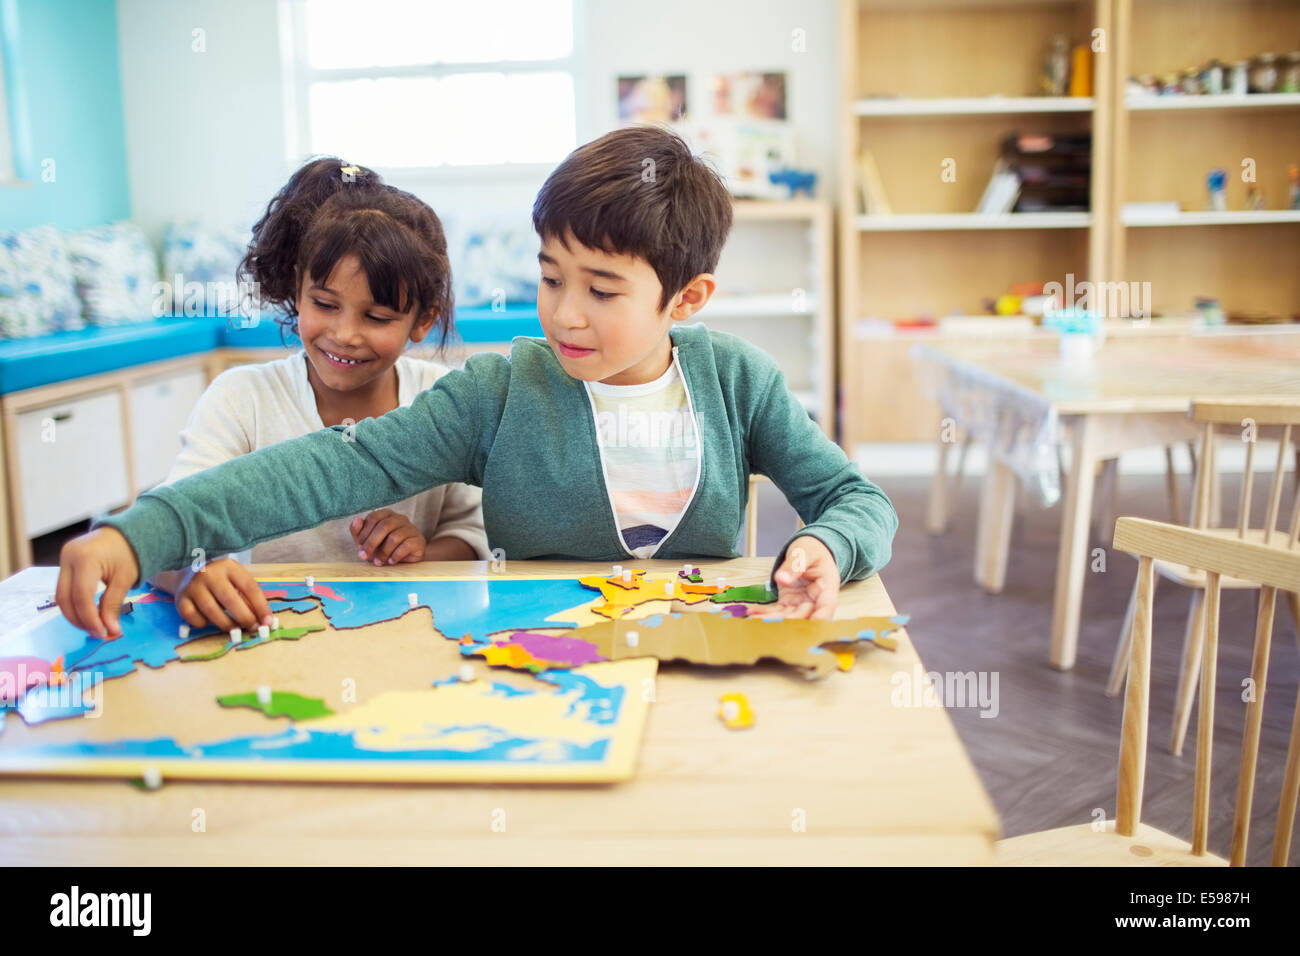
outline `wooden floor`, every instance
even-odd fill
[[[923,529],[927,477],[884,479],[902,521],[884,578],[897,608],[912,616],[909,632],[928,671],[998,674],[998,716],[982,718],[978,708],[950,708],[951,716],[1001,817],[1005,837],[1093,821],[1096,809],[1113,818],[1122,700],[1104,696],[1105,680],[1137,563],[1127,555],[1106,551],[1106,572],[1087,576],[1077,666],[1069,673],[1055,671],[1046,664],[1060,507],[1044,510],[1022,495],[1014,530],[1005,592],[997,596],[985,594],[971,580],[978,481],[967,479],[948,534],[932,538]],[[1149,752],[1143,822],[1190,840],[1192,785],[1195,757],[1195,715],[1182,758],[1167,752],[1174,690],[1189,593],[1167,582],[1159,582],[1156,595]],[[1248,674],[1254,615],[1254,594],[1224,591],[1220,656],[1210,850],[1228,855],[1244,708],[1240,696],[1241,678]],[[1277,815],[1283,765],[1300,672],[1300,652],[1290,618],[1279,602],[1261,743],[1249,863],[1267,866]],[[1162,477],[1123,477],[1117,489],[1117,513],[1168,518]],[[759,553],[774,554],[794,530],[794,515],[775,488],[767,485],[760,492]],[[57,564],[59,543],[80,528],[34,541],[37,563]],[[1300,864],[1300,830],[1290,852],[1293,865]],[[1224,501],[1235,502],[1236,489],[1227,485]]]
[[[1005,591],[996,597],[985,593],[972,582],[978,479],[963,482],[959,509],[946,535],[930,537],[923,528],[928,478],[890,478],[880,481],[900,514],[900,528],[884,579],[897,608],[911,616],[910,635],[928,671],[998,673],[998,716],[984,719],[977,708],[950,708],[950,715],[1001,817],[1005,837],[1092,821],[1099,807],[1109,821],[1114,814],[1122,698],[1107,698],[1103,690],[1136,568],[1135,559],[1106,547],[1106,572],[1087,575],[1078,659],[1072,672],[1056,672],[1047,662],[1060,508],[1042,509],[1023,495],[1019,501]],[[1152,701],[1143,822],[1190,841],[1196,735],[1195,713],[1181,758],[1168,753],[1174,691],[1190,593],[1157,578],[1152,669]],[[1245,708],[1241,699],[1241,679],[1249,674],[1255,610],[1254,592],[1223,591],[1209,850],[1228,856]],[[1300,650],[1290,615],[1278,601],[1248,856],[1250,865],[1268,865],[1276,822],[1285,756],[1300,676]],[[1124,476],[1116,491],[1117,512],[1168,520],[1163,477]],[[760,500],[760,553],[775,553],[793,529],[793,514],[770,486]],[[1228,483],[1224,490],[1225,512],[1235,514],[1236,488]],[[1291,848],[1291,865],[1300,865],[1299,831]]]

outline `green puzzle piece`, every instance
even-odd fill
[[[754,603],[763,604],[776,602],[777,594],[768,591],[766,585],[759,584],[743,586],[730,587],[719,593],[710,596],[709,601],[716,603]]]
[[[256,692],[222,696],[217,698],[217,702],[223,707],[249,707],[262,712],[269,717],[287,716],[293,720],[304,720],[331,715],[333,711],[326,706],[321,698],[307,697],[291,692],[280,692],[272,691],[270,703],[265,705],[260,702]]]

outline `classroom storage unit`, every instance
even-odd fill
[[[9,508],[0,524],[7,539],[0,558],[0,570],[29,566],[33,555],[29,539],[133,503],[137,494],[163,480],[180,449],[179,434],[209,379],[205,355],[197,354],[12,392],[0,398],[0,419],[3,423],[4,457],[0,489],[7,487]]]
[[[908,354],[915,343],[944,339],[937,326],[914,327],[908,319],[978,313],[982,305],[1020,282],[1095,278],[1105,269],[1107,233],[1110,78],[1106,70],[1093,69],[1092,96],[1036,96],[1046,49],[1057,34],[1076,44],[1090,44],[1097,28],[1109,34],[1110,0],[841,0],[840,274],[842,443],[851,452],[859,442],[935,440],[940,415],[916,381]],[[976,213],[1008,137],[1017,132],[1069,137],[1090,132],[1092,157],[1087,210]],[[974,335],[995,335],[996,323],[980,322]],[[887,211],[863,207],[879,197],[887,201]],[[1023,335],[1023,321],[1010,321],[1007,328]]]
[[[1150,283],[1154,308],[1167,313],[1192,312],[1197,297],[1213,297],[1222,313],[1265,320],[1293,319],[1300,311],[1300,209],[1289,208],[1289,167],[1300,167],[1300,92],[1259,92],[1169,96],[1138,95],[1121,84],[1116,96],[1115,183],[1117,216],[1113,219],[1109,271],[1120,279]],[[1261,54],[1274,53],[1277,87],[1285,86],[1285,56],[1300,49],[1300,4],[1292,0],[1116,0],[1117,69],[1122,64],[1122,76],[1165,76],[1217,59],[1225,65],[1255,62]],[[1215,168],[1225,171],[1226,211],[1209,210],[1207,175]],[[1128,203],[1178,202],[1180,211],[1141,215]],[[1246,209],[1252,185],[1262,199],[1263,209]]]
[[[1300,90],[1290,89],[1286,76],[1300,43],[1300,4],[1286,0],[841,0],[842,71],[839,261],[842,429],[846,450],[861,442],[935,440],[940,415],[917,381],[908,355],[917,342],[941,343],[960,335],[1000,336],[999,320],[921,325],[907,320],[969,314],[1018,282],[1085,280],[1140,290],[1146,314],[1187,319],[1201,313],[1257,321],[1293,321],[1300,312],[1300,272],[1295,266],[1300,210],[1291,208],[1292,166],[1300,166]],[[1090,203],[1086,211],[975,213],[1005,137],[1012,129],[1058,136],[1091,131]],[[1035,95],[1052,38],[1058,34],[1092,50],[1092,96]],[[1193,77],[1216,60],[1223,66],[1221,93],[1150,94],[1131,89],[1130,77]],[[1253,64],[1273,53],[1277,91],[1233,92],[1227,70],[1234,64]],[[1216,167],[1226,172],[1226,209],[1211,210],[1207,176]],[[866,182],[888,199],[888,213],[862,208]],[[1008,339],[1025,334],[1025,319],[1006,323]],[[1246,208],[1252,186],[1264,208]]]

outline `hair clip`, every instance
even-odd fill
[[[361,171],[360,167],[356,165],[343,165],[340,170],[342,177],[345,182],[355,181],[358,175]]]

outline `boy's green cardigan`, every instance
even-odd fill
[[[141,496],[132,508],[94,523],[118,528],[134,547],[142,582],[160,571],[188,566],[199,555],[229,553],[340,517],[367,513],[444,482],[464,482],[482,487],[485,526],[490,546],[506,560],[543,558],[626,563],[632,557],[623,546],[604,479],[592,407],[583,383],[566,374],[544,338],[515,338],[509,359],[497,353],[475,354],[404,408],[348,426],[336,426],[258,450]],[[768,475],[807,524],[793,535],[812,535],[833,553],[843,581],[876,573],[889,559],[898,517],[889,499],[821,431],[789,391],[775,360],[743,339],[698,325],[674,327],[670,333],[695,419],[702,455],[700,481],[677,527],[662,542],[654,558],[735,557],[751,472]]]

